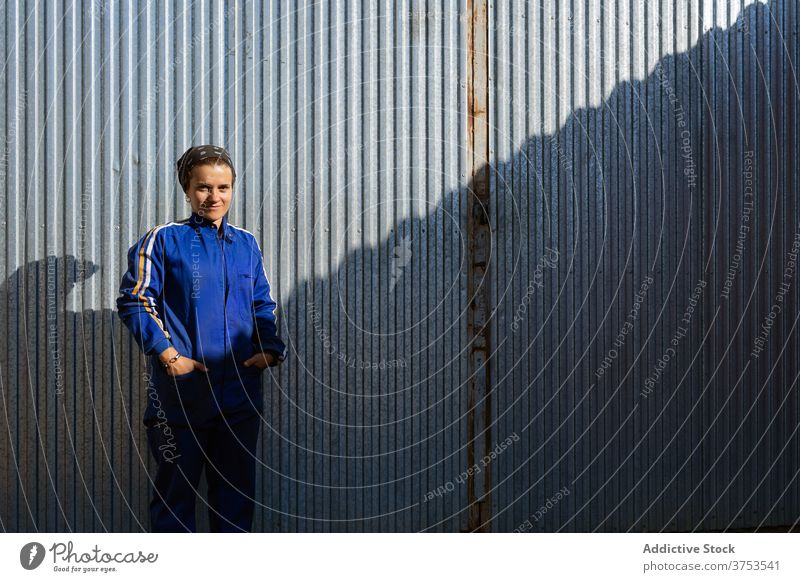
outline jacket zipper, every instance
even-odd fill
[[[219,236],[219,231],[215,228],[214,234],[222,256],[223,274],[223,343],[226,350],[228,337],[227,330],[227,304],[228,288],[227,281],[228,277],[225,254],[225,245],[223,237]],[[224,403],[224,395],[226,371],[223,363],[223,370],[222,391],[220,395],[220,403]]]

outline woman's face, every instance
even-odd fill
[[[191,173],[191,179],[186,194],[189,196],[193,211],[210,220],[216,222],[227,213],[230,206],[233,188],[233,178],[231,170],[226,164],[200,164],[193,167]]]

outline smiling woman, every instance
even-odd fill
[[[235,173],[231,159],[224,149],[214,146],[200,146],[195,148],[191,148],[177,161],[177,167],[180,183],[186,193],[186,200],[191,203],[193,210],[211,221],[218,227],[222,217],[228,213],[232,196]]]
[[[211,531],[250,531],[254,509],[255,451],[263,406],[261,371],[286,359],[286,346],[277,333],[276,309],[259,246],[252,232],[230,225],[227,218],[236,175],[230,156],[223,148],[207,145],[190,148],[177,162],[178,179],[193,209],[190,218],[157,226],[148,231],[128,252],[129,268],[122,281],[117,304],[119,315],[151,363],[152,395],[144,415],[150,449],[159,464],[150,509],[152,531],[195,531],[195,497],[202,468],[206,468]]]

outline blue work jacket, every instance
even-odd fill
[[[155,226],[128,250],[128,269],[122,278],[117,305],[119,316],[149,361],[150,376],[144,422],[146,426],[159,421],[180,425],[203,425],[220,416],[263,412],[261,371],[255,364],[245,368],[243,362],[258,351],[272,352],[281,362],[286,358],[287,348],[277,334],[276,303],[272,298],[261,251],[253,233],[230,224],[225,215],[220,232],[210,220],[193,211],[190,218]],[[205,364],[209,372],[197,370],[177,376],[168,376],[157,356],[170,345],[182,354]]]

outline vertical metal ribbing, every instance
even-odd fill
[[[491,344],[489,320],[491,313],[491,303],[488,262],[491,256],[491,230],[489,216],[489,127],[487,115],[488,109],[488,0],[469,0],[468,5],[468,23],[467,42],[468,52],[467,85],[468,124],[467,139],[468,161],[471,179],[467,215],[468,250],[468,302],[469,373],[467,418],[468,426],[467,459],[469,468],[491,450],[491,421],[490,352]],[[468,531],[490,531],[491,471],[468,475],[467,488],[469,506],[468,517]]]

